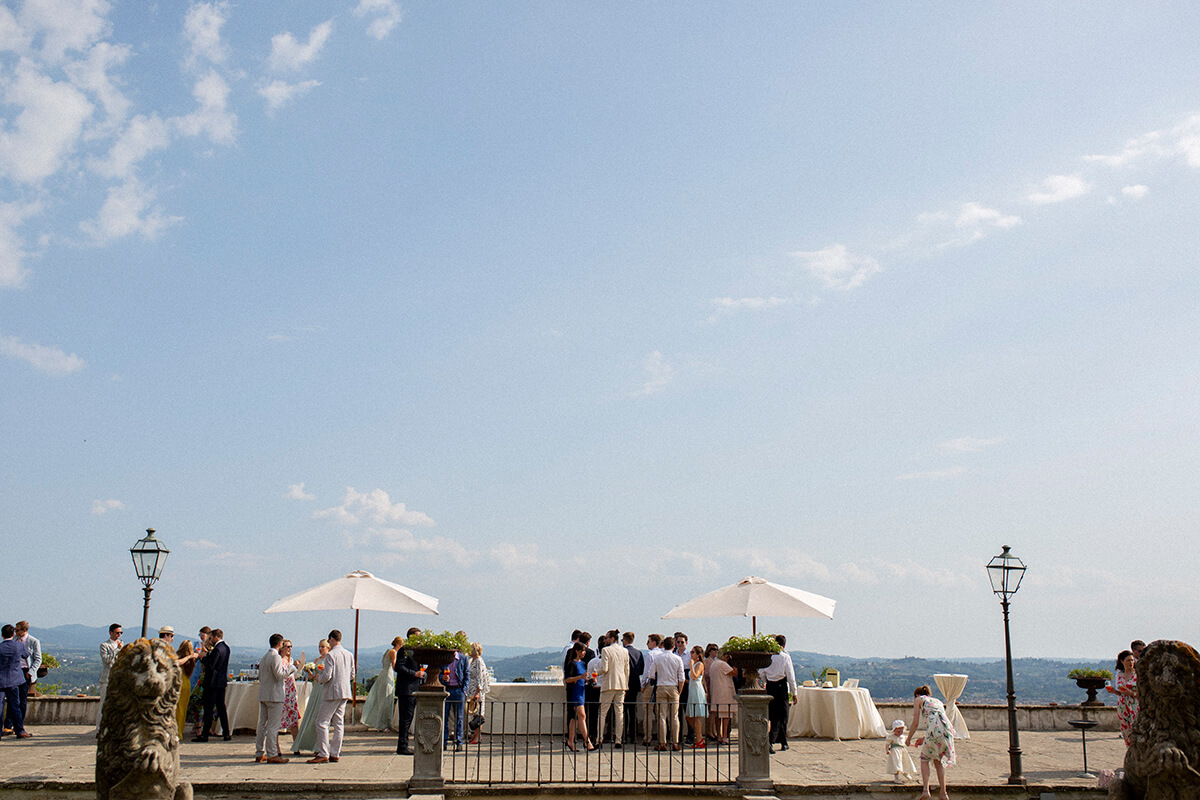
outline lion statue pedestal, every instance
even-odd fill
[[[1139,707],[1126,754],[1124,777],[1109,785],[1109,800],[1200,800],[1200,656],[1191,646],[1179,641],[1159,640],[1149,645],[1136,665]]]
[[[98,800],[192,800],[191,785],[179,779],[179,740],[175,712],[183,680],[173,649],[165,641],[141,638],[122,649],[110,673],[98,736],[95,779]]]

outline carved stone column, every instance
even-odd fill
[[[440,791],[445,785],[442,774],[444,721],[443,716],[447,692],[440,685],[431,688],[423,687],[415,691],[416,703],[414,722],[414,744],[413,775],[409,782],[410,791],[427,793]]]
[[[769,732],[768,709],[770,698],[765,692],[743,692],[738,693],[738,734],[739,752],[738,757],[739,771],[736,781],[739,787],[745,789],[768,790],[773,789],[773,782],[770,775]]]

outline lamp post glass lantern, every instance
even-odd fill
[[[136,573],[144,587],[144,606],[141,637],[146,638],[147,633],[150,596],[154,584],[160,577],[169,551],[155,535],[155,528],[146,529],[146,536],[138,540],[130,550]]]
[[[1018,590],[1026,568],[1025,564],[1010,552],[1009,545],[1004,545],[1000,554],[992,558],[986,567],[994,594],[1000,597],[1003,614],[1006,656],[1008,720],[1009,733],[1010,775],[1008,781],[1009,785],[1026,785],[1026,780],[1022,774],[1021,755],[1017,726],[1015,704],[1015,697],[1009,624],[1009,600]]]

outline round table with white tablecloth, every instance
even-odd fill
[[[865,688],[840,688],[798,687],[797,701],[791,708],[787,733],[791,737],[814,737],[840,739],[884,738],[887,734],[883,720],[874,704],[869,691]]]
[[[935,683],[946,699],[946,709],[948,718],[955,732],[955,739],[970,739],[969,733],[961,712],[956,705],[956,700],[962,695],[969,675],[940,673],[934,675]]]
[[[236,681],[228,684],[225,697],[228,720],[233,731],[244,730],[257,731],[259,712],[258,690],[259,686],[257,682],[246,682]],[[306,681],[296,681],[298,710],[302,716],[312,685]],[[214,727],[219,729],[219,725],[214,721]]]

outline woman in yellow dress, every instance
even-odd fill
[[[183,673],[182,685],[176,709],[176,717],[180,738],[184,738],[188,707],[191,694],[191,677],[196,665],[197,655],[190,640],[185,640],[180,646],[176,653],[177,659]]]

